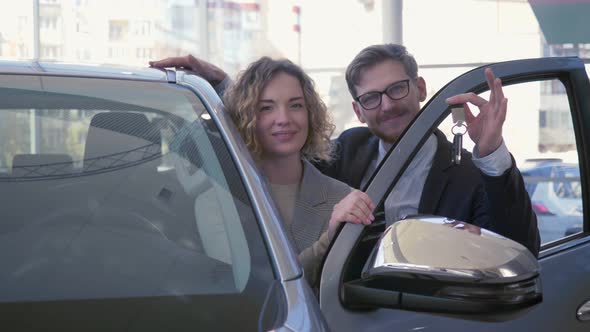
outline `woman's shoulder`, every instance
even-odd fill
[[[326,188],[329,194],[337,194],[341,193],[345,195],[349,193],[353,189],[343,182],[328,176],[320,172],[314,165],[307,161],[304,162],[305,166],[305,175],[309,177],[308,181],[304,181],[305,183],[309,183],[314,185],[321,186]]]

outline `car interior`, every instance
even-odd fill
[[[2,179],[1,196],[11,198],[1,217],[4,238],[1,242],[3,267],[0,277],[3,281],[0,286],[4,301],[159,295],[186,293],[223,293],[236,291],[238,279],[242,289],[250,271],[245,267],[238,273],[232,269],[232,256],[223,216],[218,216],[218,223],[203,222],[212,216],[202,211],[211,210],[210,203],[217,200],[216,191],[220,186],[210,184],[212,178],[204,174],[197,147],[187,136],[173,153],[180,162],[191,166],[193,174],[203,171],[203,182],[210,183],[193,192],[186,192],[173,169],[161,169],[164,159],[160,131],[143,112],[105,111],[92,115],[85,142],[82,167],[76,165],[73,156],[64,153],[14,154],[12,162],[12,173]]]

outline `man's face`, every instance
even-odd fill
[[[395,100],[391,98],[386,94],[381,95],[381,103],[378,107],[371,109],[366,109],[357,101],[353,101],[353,108],[357,117],[362,123],[366,123],[369,129],[377,136],[386,142],[391,144],[395,142],[404,130],[420,110],[420,102],[424,101],[426,97],[426,88],[424,80],[420,77],[416,78],[409,77],[406,73],[403,66],[400,62],[392,60],[384,60],[371,67],[369,67],[362,72],[359,82],[355,85],[357,92],[357,97],[373,91],[383,91],[393,84],[409,79],[409,90],[407,96],[400,99]]]

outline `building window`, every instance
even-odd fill
[[[149,21],[136,21],[134,31],[135,35],[144,36],[149,36],[151,33],[151,22]]]
[[[28,17],[24,16],[19,16],[17,25],[18,25],[17,31],[21,32],[26,30],[28,26]]]
[[[547,111],[543,110],[540,110],[539,115],[539,127],[542,128],[546,128],[547,126]]]
[[[60,55],[59,52],[60,51],[58,46],[47,46],[43,45],[45,46],[41,46],[41,57],[44,58],[49,58],[53,59],[56,58]]]
[[[119,41],[123,40],[127,38],[128,30],[128,23],[127,21],[115,20],[111,20],[113,21],[109,21],[109,40],[114,41]]]
[[[191,6],[180,6],[176,5],[171,7],[171,21],[172,29],[178,31],[189,30],[193,28],[193,24],[194,16],[196,8]]]
[[[39,24],[40,24],[40,28],[43,29],[56,30],[57,28],[57,22],[58,18],[56,17],[40,17]]]
[[[152,57],[152,49],[150,48],[137,48],[136,51],[136,57],[140,59],[151,59]]]
[[[108,50],[108,57],[111,58],[118,58],[125,57],[125,49],[121,47],[109,47]]]
[[[78,60],[89,60],[90,58],[90,52],[88,49],[82,48],[76,50],[76,56]]]

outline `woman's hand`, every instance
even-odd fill
[[[329,223],[328,232],[329,239],[331,240],[338,226],[342,222],[349,222],[357,224],[362,224],[369,225],[374,219],[372,212],[375,207],[369,196],[364,192],[357,190],[353,190],[338,203],[334,207]]]
[[[166,58],[158,61],[150,61],[149,64],[152,67],[159,68],[174,67],[177,69],[181,69],[189,71],[205,79],[213,86],[215,86],[221,82],[227,75],[223,70],[213,64],[189,54],[185,56],[173,57]]]

